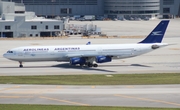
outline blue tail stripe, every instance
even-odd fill
[[[139,42],[140,43],[161,43],[167,28],[168,24],[169,24],[169,20],[164,20],[160,22],[155,28],[143,41]]]

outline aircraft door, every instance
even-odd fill
[[[102,48],[101,47],[97,47],[96,52],[100,55],[104,54],[103,53]]]
[[[16,53],[17,56],[19,57],[23,57],[24,56],[24,52],[21,51],[23,50],[18,50]]]

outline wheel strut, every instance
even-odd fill
[[[19,67],[22,68],[23,66],[21,61],[19,61],[19,65],[20,63]]]
[[[98,67],[98,64],[94,64],[89,62],[87,64],[88,67]]]

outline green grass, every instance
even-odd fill
[[[168,73],[166,74],[116,74],[111,76],[113,77],[108,77],[105,75],[68,75],[50,76],[0,76],[0,84],[9,84],[7,83],[14,84],[44,84],[63,85],[141,85],[160,84],[180,84],[180,73]],[[50,72],[49,74],[51,74]]]
[[[141,107],[143,108],[137,107],[110,107],[102,106],[104,107],[100,106],[67,106],[51,105],[25,105],[21,104],[23,105],[15,104],[0,104],[0,109],[3,110],[180,110],[177,108],[178,109],[174,108],[149,108]]]

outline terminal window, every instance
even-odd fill
[[[174,4],[174,0],[163,0],[163,5],[173,5]]]
[[[5,26],[5,30],[10,30],[12,28],[9,26]]]
[[[37,26],[33,25],[32,24],[31,29],[37,29]]]
[[[67,13],[67,8],[62,8],[61,10],[61,14],[67,14],[68,12]]]
[[[170,13],[170,8],[163,8],[163,13]]]
[[[61,10],[61,14],[71,14],[72,13],[72,9],[70,8],[61,8],[60,12]]]
[[[45,28],[48,29],[48,25],[46,25]]]
[[[59,29],[59,25],[55,25],[54,28],[55,29]]]

